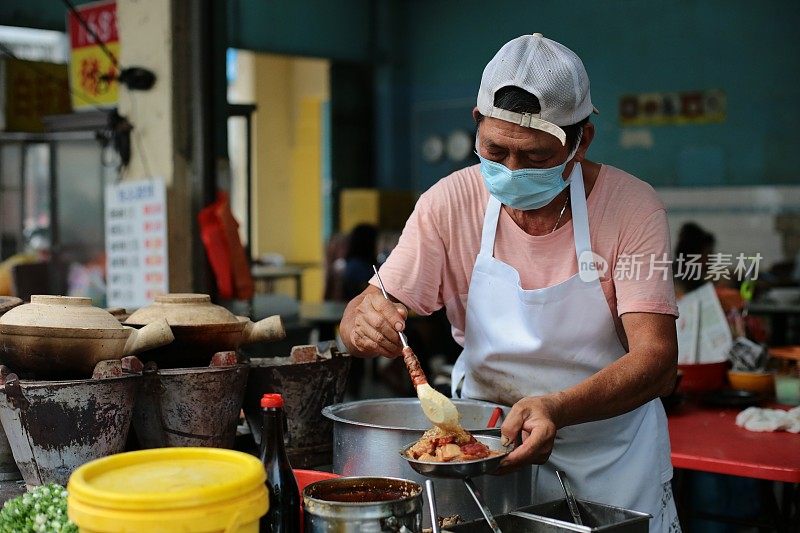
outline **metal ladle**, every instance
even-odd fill
[[[447,431],[463,432],[459,422],[459,415],[456,407],[452,401],[434,388],[429,384],[418,359],[409,345],[405,334],[401,331],[399,335],[403,349],[403,359],[413,383],[423,411],[427,418],[435,425]],[[380,286],[381,291],[386,301],[391,301],[386,291],[377,268],[373,264],[373,269]]]
[[[425,479],[425,490],[428,501],[433,533],[442,533],[439,525],[437,508],[434,491],[433,481],[430,479]]]
[[[556,474],[564,492],[566,499],[569,511],[572,516],[573,520],[576,525],[583,525],[576,499],[575,498],[568,481],[564,472],[560,470],[556,470]]]
[[[469,492],[478,506],[489,528],[495,533],[502,533],[502,532],[498,525],[489,508],[484,501],[472,479],[466,476],[463,481]]]

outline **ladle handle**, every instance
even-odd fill
[[[377,278],[383,295],[386,300],[391,301],[386,291],[383,283],[378,271],[377,267],[373,264],[373,269],[375,274]],[[403,348],[409,348],[409,346],[406,335],[402,332],[398,332],[401,342]]]
[[[583,525],[578,506],[568,481],[564,472],[560,470],[556,470],[556,474],[564,492],[569,510],[576,525]]]
[[[463,480],[465,485],[478,506],[490,529],[495,533],[502,533],[496,521],[487,505],[484,502],[477,488],[471,478],[465,477]]]
[[[425,479],[425,487],[429,508],[433,533],[441,533],[438,521],[438,515],[435,497],[433,482],[431,479]]]

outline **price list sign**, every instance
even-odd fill
[[[138,308],[150,304],[157,294],[168,292],[167,240],[166,235],[166,196],[164,181],[155,179],[143,181],[128,181],[106,187],[105,217],[106,221],[107,289],[107,305],[111,307]]]

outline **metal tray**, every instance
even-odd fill
[[[598,532],[631,533],[648,533],[650,515],[639,512],[583,500],[577,500],[585,525],[581,526],[572,523],[566,500],[556,500],[547,503],[525,507],[517,511],[495,517],[501,530],[516,533]],[[492,533],[485,520],[478,520],[442,529],[442,533]]]

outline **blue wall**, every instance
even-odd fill
[[[67,9],[61,0],[0,0],[0,25],[26,27],[59,31],[66,31],[66,13]],[[71,3],[76,6],[87,3],[94,0],[75,0]]]
[[[229,46],[265,52],[320,57],[359,62],[369,60],[372,54],[372,36],[373,4],[370,0],[227,0],[228,10],[228,24]]]
[[[583,60],[591,79],[593,100],[602,114],[593,118],[598,131],[589,157],[624,169],[656,185],[724,185],[798,183],[793,156],[800,142],[800,36],[800,2],[793,0],[778,1],[708,0],[656,1],[610,0],[601,2],[586,0],[509,0],[490,2],[475,0],[406,1],[403,22],[406,33],[407,92],[410,107],[412,163],[415,189],[425,189],[451,169],[447,163],[428,165],[420,159],[420,143],[429,134],[445,135],[456,128],[474,130],[470,114],[484,65],[504,42],[521,34],[540,32],[571,47]],[[727,96],[728,119],[722,124],[651,127],[654,144],[651,149],[624,149],[619,145],[618,98],[625,93],[680,91],[722,88]]]
[[[324,57],[375,66],[375,181],[380,187],[424,189],[460,165],[447,162],[429,166],[419,157],[422,140],[433,133],[445,136],[455,129],[474,130],[470,114],[483,67],[502,43],[517,36],[538,31],[569,46],[583,58],[592,81],[593,100],[602,114],[593,118],[599,132],[590,151],[590,158],[623,168],[656,185],[692,186],[797,183],[792,157],[800,143],[800,0],[497,0],[491,3],[484,0],[227,0],[227,25],[230,46],[272,52]],[[728,120],[721,124],[652,127],[653,148],[621,148],[617,113],[619,96],[627,93],[684,91],[721,88],[727,95]],[[1,0],[0,24],[63,29],[65,9],[57,0]]]

